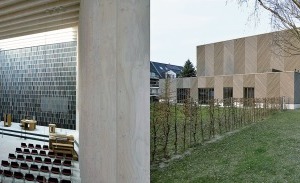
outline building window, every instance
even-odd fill
[[[150,91],[150,96],[158,96],[158,89],[153,88],[155,89],[151,88]]]
[[[177,88],[177,103],[184,103],[189,97],[190,99],[190,88]]]
[[[252,87],[244,87],[244,106],[248,106],[248,107],[253,105],[253,100],[246,100],[249,99],[253,99],[254,97],[254,88]]]
[[[198,90],[199,104],[208,104],[209,101],[214,99],[214,88],[199,88]]]
[[[159,80],[150,80],[150,87],[159,87]]]
[[[233,88],[231,87],[224,87],[223,90],[223,98],[226,99],[234,97],[233,96]]]
[[[223,105],[227,106],[230,105],[231,105],[231,100],[233,97],[233,88],[231,87],[224,87],[223,90]]]
[[[254,88],[252,87],[244,87],[244,98],[254,98]]]

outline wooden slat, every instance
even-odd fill
[[[294,55],[292,56],[284,57],[284,70],[287,71],[295,71],[296,68],[297,71],[300,70],[300,55]]]
[[[68,148],[72,147],[71,148],[75,146],[72,144],[56,143],[52,143],[53,146],[57,146],[66,147],[70,147]]]
[[[0,39],[4,39],[19,36],[48,31],[69,27],[74,25],[78,25],[79,18],[79,12],[80,0],[59,0],[61,1],[53,0],[45,0],[41,1],[33,0],[27,1],[12,1],[13,3],[4,2],[0,2]]]
[[[257,71],[257,36],[253,36],[245,38],[245,73],[256,73]]]
[[[49,24],[42,26],[37,26],[26,29],[22,29],[16,30],[9,32],[6,33],[8,34],[0,34],[0,40],[9,38],[14,37],[22,36],[32,34],[38,33],[55,30],[78,26],[78,22],[77,21],[75,22],[66,22],[63,24]]]
[[[69,6],[76,5],[79,7],[80,0],[62,0],[64,1],[59,0],[61,1],[57,1],[50,3],[46,4],[42,4],[42,5],[17,11],[11,13],[7,13],[0,16],[0,22],[9,20],[13,21],[13,20],[21,17],[25,17],[31,15],[39,14],[40,13],[48,14],[51,13],[46,11],[49,10],[59,7],[62,7],[66,9],[66,11],[68,10]],[[18,6],[18,4],[14,5],[17,6]]]
[[[218,76],[214,77],[214,98],[217,99],[223,99],[223,76]]]
[[[284,71],[284,65],[285,57],[284,57],[278,54],[282,51],[278,46],[277,46],[274,44],[272,44],[271,51],[271,58],[270,65],[271,69],[275,69],[280,71]]]
[[[3,29],[0,29],[0,34],[6,34],[10,32],[15,30],[16,26],[20,27],[18,28],[20,29],[24,29],[33,27],[38,26],[45,26],[52,24],[57,24],[55,25],[63,24],[71,22],[78,22],[79,14],[79,12],[73,12],[65,14],[63,16],[61,15],[56,15],[51,17],[47,17],[35,20],[27,21],[28,22],[24,21],[24,22],[12,25],[6,25],[8,26],[3,25],[3,26],[0,25]]]
[[[267,73],[267,96],[268,98],[275,97],[279,97],[280,95],[280,73]]]
[[[243,86],[246,87],[254,87],[255,85],[255,74],[246,74],[248,75],[244,75],[243,78]]]
[[[297,94],[295,95],[299,96],[299,93],[295,93],[294,87],[295,86],[294,81],[294,72],[282,72],[284,73],[279,73],[280,75],[280,96],[284,96],[289,98],[289,102],[292,103],[294,102],[294,94]],[[296,83],[296,85],[299,85],[299,83]]]
[[[268,72],[272,71],[270,69],[271,49],[271,36],[268,34],[262,34],[264,35],[259,35],[257,38],[257,72],[259,73]]]
[[[233,76],[232,75],[230,76],[223,76],[223,87],[233,87]]]
[[[218,42],[220,43],[215,43],[214,46],[214,75],[223,75],[223,71],[224,57],[224,46],[223,42]]]
[[[209,44],[205,46],[205,76],[214,76],[214,44]]]
[[[209,88],[214,88],[214,77],[206,77],[206,87]]]
[[[191,88],[190,93],[191,97],[194,101],[198,101],[198,78],[196,77],[191,77],[190,80]]]
[[[197,49],[197,76],[205,76],[205,57],[206,59],[205,54],[205,46],[198,46]]]
[[[206,83],[206,77],[198,77],[198,88],[206,88],[207,84]]]
[[[236,98],[243,98],[243,75],[233,75],[233,97]]]
[[[212,76],[219,75],[242,74],[261,73],[270,72],[274,69],[282,71],[289,71],[300,70],[300,55],[295,55],[288,57],[282,57],[278,55],[278,47],[272,44],[273,38],[273,33],[268,33],[270,34],[265,34],[238,39],[215,43],[199,46],[197,48],[197,72],[198,76]]]
[[[0,3],[0,8],[2,8],[10,6],[14,4],[22,3],[22,2],[26,0],[1,0]]]
[[[255,74],[255,90],[254,95],[255,93],[255,98],[265,98],[267,94],[267,74]]]
[[[244,74],[245,72],[245,39],[243,38],[239,39],[234,40],[234,73],[237,74]]]
[[[4,26],[18,25],[22,23],[28,22],[29,23],[32,21],[36,20],[40,20],[44,18],[48,18],[59,19],[63,19],[71,13],[76,13],[78,18],[79,12],[79,6],[77,5],[73,5],[69,7],[65,7],[67,11],[63,11],[53,14],[42,12],[35,14],[24,16],[18,18],[14,18],[14,20],[5,20],[7,21],[0,20],[0,26],[1,28],[5,28]]]
[[[57,0],[45,0],[41,1],[31,0],[27,0],[25,1],[21,1],[11,5],[0,8],[0,16],[3,15],[12,13],[24,10],[29,10],[39,6],[46,5],[55,1]]]
[[[224,56],[223,73],[225,75],[229,75],[234,74],[234,41],[232,40],[228,41],[225,41],[224,44]]]

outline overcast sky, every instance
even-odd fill
[[[196,67],[196,46],[199,45],[233,39],[247,36],[270,32],[271,28],[269,21],[269,14],[262,12],[260,15],[260,21],[256,24],[253,18],[249,20],[249,16],[253,9],[251,5],[240,7],[236,4],[234,0],[155,0],[151,0],[151,48],[150,53],[151,61],[155,61],[165,63],[169,63],[177,65],[183,65],[187,59],[190,59]]]

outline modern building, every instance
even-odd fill
[[[159,95],[159,80],[158,76],[154,75],[156,74],[152,72],[150,72],[150,100],[157,100]]]
[[[150,129],[149,125],[150,117],[149,81],[150,39],[150,0],[137,1],[121,0],[104,0],[94,1],[72,0],[45,0],[41,1],[3,0],[0,4],[0,40],[9,39],[22,36],[73,27],[77,27],[78,35],[75,42],[64,45],[57,44],[51,45],[47,44],[29,48],[5,51],[1,56],[1,78],[4,77],[0,89],[1,104],[6,106],[4,110],[17,110],[21,113],[28,111],[35,115],[34,110],[39,109],[47,111],[51,109],[58,110],[52,112],[74,112],[74,102],[77,117],[76,128],[79,132],[79,161],[81,182],[126,182],[131,183],[150,182]],[[47,48],[56,52],[60,46],[70,46],[69,53],[60,52],[61,56],[65,55],[70,58],[76,54],[76,96],[74,100],[73,88],[60,98],[66,83],[56,87],[58,93],[53,91],[52,84],[60,81],[41,81],[40,77],[49,71],[59,69],[61,64],[67,64],[67,60],[61,60],[53,68],[51,64],[38,65],[37,61],[44,61],[38,57],[44,57]],[[27,81],[22,81],[23,76],[18,76],[11,86],[10,84],[12,77],[6,75],[13,75],[19,70]],[[70,82],[74,86],[74,75],[69,78],[62,76],[62,82]],[[35,92],[36,87],[48,87],[41,90],[46,93],[44,97]],[[17,92],[21,89],[21,96],[17,93],[5,93],[12,88]],[[23,106],[14,108],[14,104],[20,100]],[[61,124],[67,125],[71,121],[62,120]],[[55,53],[49,52],[49,57],[55,57]],[[35,84],[30,82],[50,82]],[[43,114],[37,117],[41,119],[45,117]],[[23,93],[27,88],[30,93]],[[67,104],[71,109],[64,108]],[[36,41],[32,39],[26,43]],[[57,105],[60,101],[64,105]],[[25,58],[29,63],[24,63]],[[52,118],[47,114],[46,118]],[[70,99],[73,103],[69,104]]]
[[[262,98],[283,97],[287,108],[300,108],[300,73],[298,73],[300,66],[300,56],[296,55],[285,57],[276,54],[279,48],[275,47],[272,43],[274,33],[264,34],[220,42],[197,46],[197,77],[189,78],[179,78],[171,83],[172,90],[176,91],[172,97],[179,100],[189,96],[200,103],[207,103],[208,100],[213,99],[240,98]],[[164,81],[160,81],[162,88]]]
[[[155,74],[155,75],[159,77],[159,79],[164,79],[166,76],[166,72],[171,71],[175,73],[177,78],[178,77],[181,72],[183,68],[184,67],[175,65],[169,63],[169,64],[157,62],[150,61],[150,72]]]
[[[160,94],[159,85],[159,79],[163,79],[170,75],[171,75],[175,78],[178,77],[184,67],[170,64],[156,62],[150,61],[150,95],[151,101],[156,100],[158,100]]]

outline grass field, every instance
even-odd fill
[[[264,121],[250,125],[233,134],[225,136],[222,140],[196,147],[189,156],[179,160],[171,161],[166,168],[155,168],[151,170],[151,182],[161,182],[165,183],[170,182],[193,182],[197,183],[204,182],[229,182],[227,183],[236,182],[300,182],[300,110],[280,112],[276,114]]]
[[[150,148],[151,152],[151,165],[157,164],[164,159],[168,159],[172,156],[184,153],[189,147],[193,147],[203,143],[209,141],[215,137],[222,136],[224,133],[239,129],[243,127],[266,118],[270,115],[278,111],[278,108],[254,108],[254,106],[250,107],[237,107],[234,105],[223,107],[216,105],[205,106],[188,103],[177,105],[176,104],[168,105],[165,103],[155,103],[151,105],[151,115],[150,120],[151,134],[150,138],[151,146]]]

